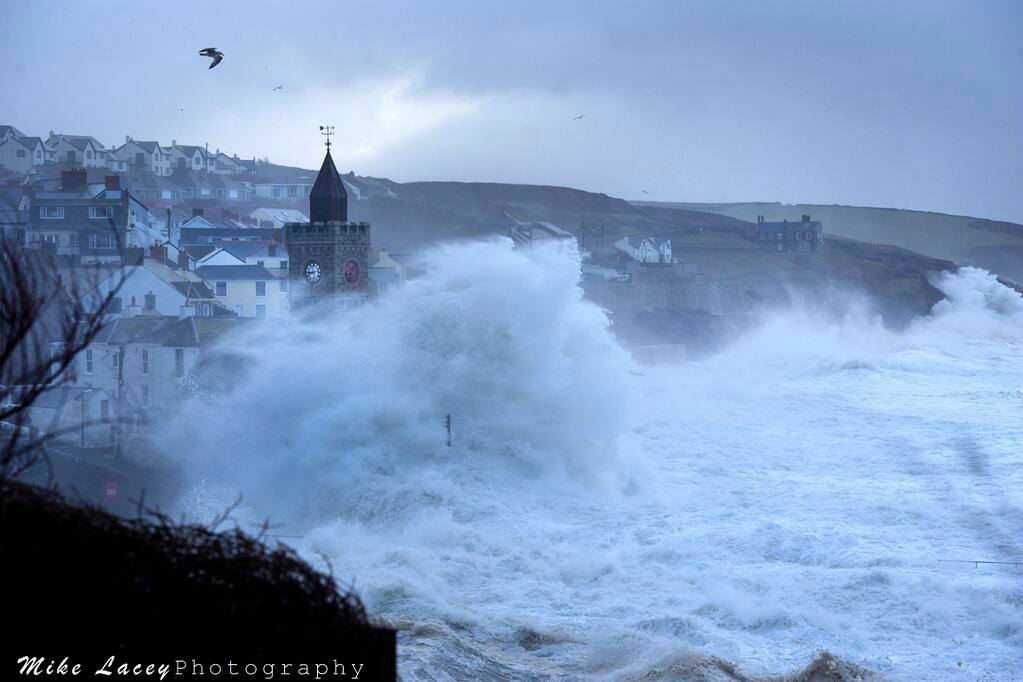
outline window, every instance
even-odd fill
[[[64,215],[64,207],[56,206],[44,206],[40,208],[40,217],[46,219],[63,219]]]
[[[215,287],[216,285],[216,296],[221,297],[227,297],[227,282],[223,281],[217,281]]]
[[[86,158],[92,159],[93,157],[93,152],[90,150],[86,152]]]
[[[266,305],[256,305],[256,317],[261,318],[266,318]]]
[[[274,197],[279,197],[280,195],[280,188],[277,186],[273,186],[271,189],[271,196]]]
[[[288,292],[288,287],[289,281],[286,277],[279,280],[279,290],[282,292]]]
[[[146,349],[142,349],[141,354],[142,374],[146,377],[149,373],[149,351]]]
[[[96,234],[88,234],[88,248],[97,248],[97,244],[98,240]]]
[[[78,246],[78,235],[76,234],[71,234],[70,237],[70,244],[73,248]]]
[[[37,149],[35,152],[35,157],[38,158],[42,158],[42,151]]]
[[[102,218],[108,218],[112,217],[112,206],[89,206],[89,217],[93,219]]]
[[[276,257],[277,253],[276,252],[277,247],[273,244],[269,245],[268,246],[268,256],[271,257]]]
[[[145,385],[141,386],[142,400],[142,407],[149,407],[149,386]]]
[[[279,263],[279,268],[286,271],[288,268],[288,261],[286,260],[281,260]]]
[[[257,265],[261,266],[265,266],[265,262],[262,260],[258,260],[257,263]]]
[[[60,242],[60,234],[45,234],[44,237],[44,241],[59,246]]]
[[[175,376],[181,378],[184,374],[184,349],[178,348],[175,351]]]
[[[288,196],[291,197],[296,197],[297,195],[297,187],[293,186],[289,186],[288,189]]]
[[[256,284],[256,291],[255,295],[258,297],[262,297],[266,296],[266,281],[258,281],[254,284]]]
[[[93,358],[93,349],[86,349],[85,356],[85,373],[90,375],[93,374],[94,369]]]
[[[26,158],[26,151],[22,149],[18,149],[20,150],[16,150],[16,157],[19,158]]]

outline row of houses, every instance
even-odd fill
[[[268,203],[305,205],[314,181],[313,175],[300,175],[300,171],[272,169],[254,159],[244,159],[204,145],[179,144],[175,139],[167,146],[155,140],[137,140],[128,135],[120,146],[108,148],[93,136],[50,132],[46,139],[26,135],[12,125],[0,125],[0,174],[33,182],[47,175],[48,166],[83,168],[89,173],[108,172],[122,176],[122,183],[151,208],[160,208],[193,201],[240,205],[263,199]],[[396,194],[385,181],[371,178],[357,178],[352,171],[341,177],[349,196],[357,200],[392,197]]]
[[[0,125],[0,168],[13,173],[28,175],[48,164],[65,164],[87,168],[105,169],[121,173],[146,173],[166,177],[178,170],[187,170],[229,176],[255,175],[257,167],[256,159],[243,159],[217,149],[210,151],[207,146],[179,144],[174,139],[169,146],[155,141],[136,140],[128,135],[120,146],[108,148],[92,136],[50,132],[47,139],[26,135],[11,125]]]

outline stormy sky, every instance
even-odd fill
[[[1007,1],[705,2],[538,1],[394,2],[50,2],[6,0],[0,55],[0,121],[44,137],[50,130],[94,135],[109,147],[125,137],[202,145],[288,164],[317,168],[322,152],[315,126],[326,121],[337,126],[336,156],[340,169],[400,180],[466,180],[566,185],[626,198],[674,201],[783,201],[919,208],[1023,222],[1023,2]],[[227,58],[212,72],[198,49],[219,47]]]

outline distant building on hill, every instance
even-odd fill
[[[812,221],[809,215],[803,214],[800,221],[791,221],[786,220],[771,222],[765,221],[763,215],[757,215],[756,233],[760,244],[766,250],[781,252],[785,251],[806,252],[818,252],[823,250],[824,243],[822,226],[820,221]]]
[[[654,264],[671,264],[673,260],[671,239],[649,236],[645,237],[639,236],[631,236],[619,240],[615,243],[615,247],[632,259],[641,263]]]

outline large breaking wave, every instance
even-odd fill
[[[516,251],[507,240],[445,246],[428,255],[428,275],[370,306],[317,320],[255,331],[244,340],[253,370],[225,396],[191,403],[167,426],[165,438],[199,481],[183,503],[201,519],[243,490],[249,507],[235,515],[241,524],[266,516],[288,522],[297,547],[315,562],[327,556],[340,579],[352,578],[373,612],[401,628],[401,672],[410,679],[577,677],[665,679],[743,679],[801,669],[821,650],[832,651],[803,671],[857,670],[854,663],[898,679],[1010,677],[1023,637],[1019,626],[1023,593],[1011,572],[938,560],[1013,557],[1023,527],[1019,443],[1023,363],[1019,351],[1023,302],[987,272],[967,268],[935,280],[947,298],[901,334],[862,313],[827,319],[795,311],[774,315],[716,356],[685,366],[639,370],[613,341],[604,314],[580,295],[578,254],[563,247]],[[453,415],[454,447],[446,447],[442,419]]]

